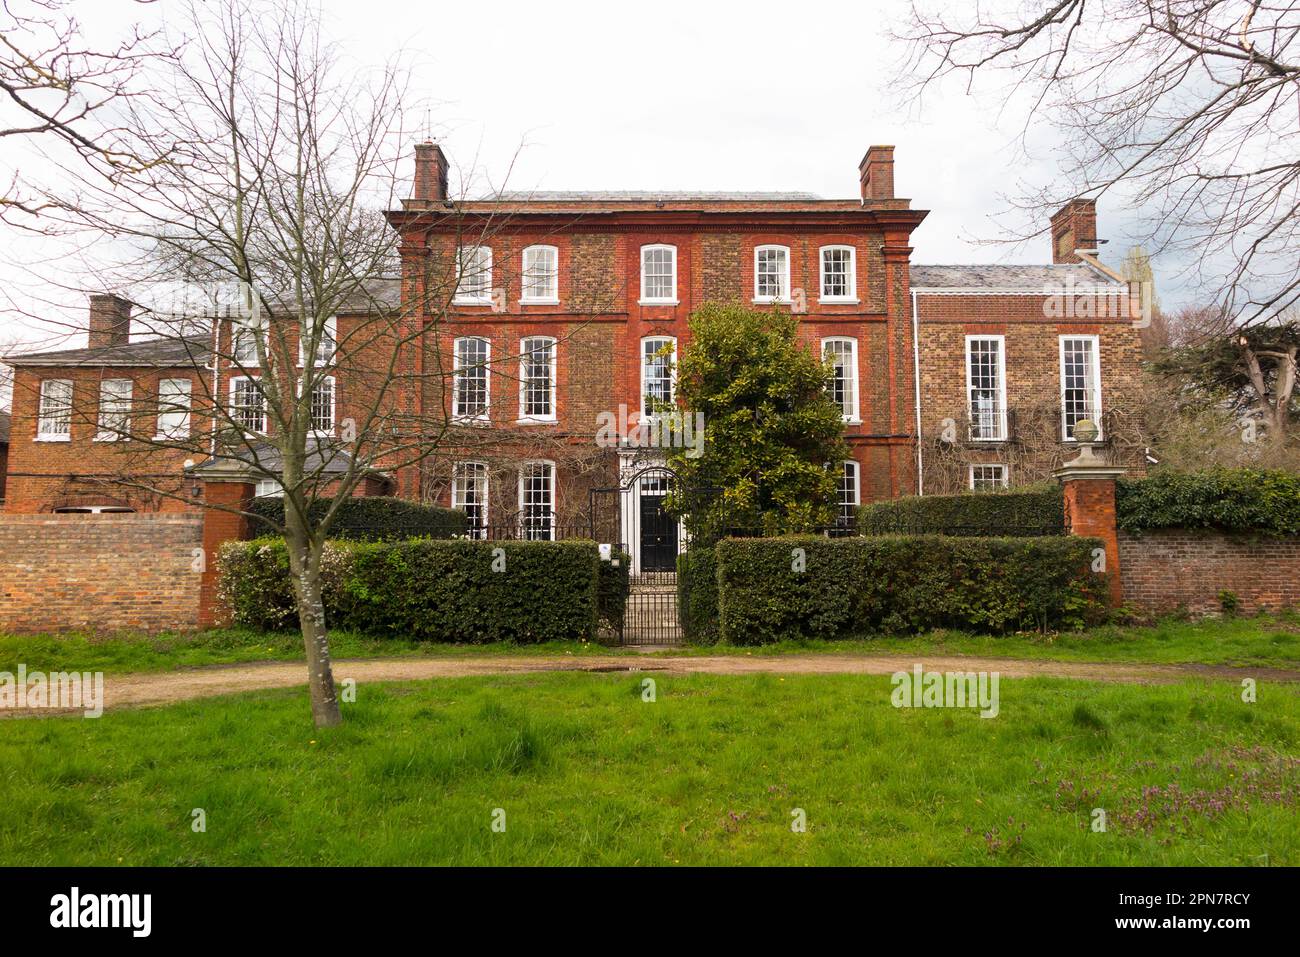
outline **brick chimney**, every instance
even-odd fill
[[[416,200],[436,202],[445,202],[448,197],[448,161],[440,146],[435,143],[427,141],[416,145],[415,177],[412,198]]]
[[[1069,201],[1051,217],[1052,258],[1055,264],[1081,263],[1081,259],[1075,255],[1075,250],[1096,251],[1098,246],[1096,208],[1095,200],[1082,198]]]
[[[894,145],[874,145],[869,147],[859,166],[862,201],[889,199],[894,198]]]
[[[89,323],[88,346],[93,349],[107,348],[127,344],[129,340],[131,305],[129,301],[112,294],[92,294],[89,298]]]

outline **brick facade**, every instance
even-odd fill
[[[1185,611],[1193,614],[1216,613],[1221,610],[1220,591],[1235,594],[1241,611],[1249,615],[1260,610],[1300,606],[1300,537],[1269,538],[1204,530],[1167,529],[1118,534],[1125,601],[1146,613],[1155,614]]]
[[[202,516],[195,514],[16,515],[0,514],[0,631],[54,631],[80,629],[99,631],[188,629],[196,626],[201,576],[195,566],[195,549],[202,547]]]

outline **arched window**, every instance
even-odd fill
[[[534,245],[524,249],[522,256],[522,286],[521,303],[558,303],[558,251],[556,247],[548,245]]]
[[[788,247],[776,245],[756,246],[755,253],[755,272],[754,301],[759,302],[781,302],[788,301],[790,297],[790,256]]]
[[[654,244],[641,247],[641,289],[640,302],[645,303],[675,304],[677,300],[677,250],[675,246],[666,244]]]

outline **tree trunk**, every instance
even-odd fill
[[[312,714],[316,727],[329,727],[341,725],[342,720],[332,672],[332,664],[325,618],[320,571],[320,546],[313,548],[310,544],[288,541],[290,564],[309,674],[309,683]]]

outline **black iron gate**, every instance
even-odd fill
[[[617,488],[597,489],[591,491],[591,536],[598,542],[610,544],[618,559],[630,562],[630,587],[621,630],[621,642],[626,645],[652,646],[681,644],[684,638],[678,613],[677,560],[688,544],[678,517],[669,512],[665,504],[675,488],[676,476],[664,466],[650,466],[639,471]]]

